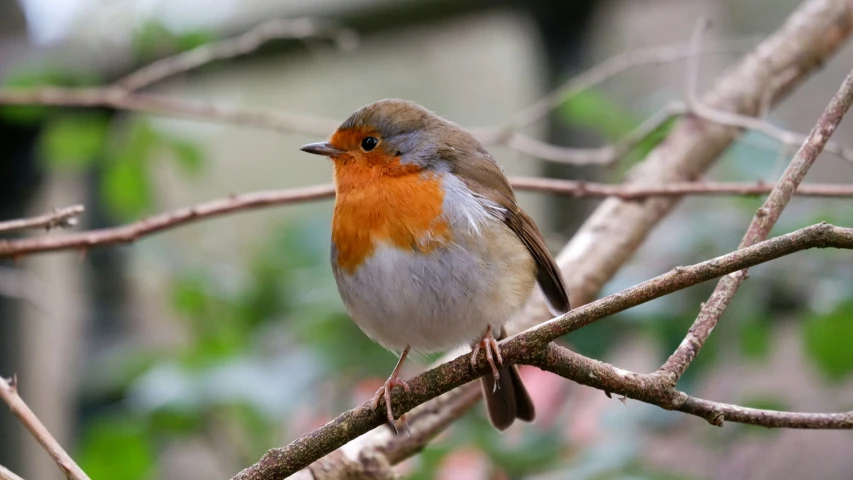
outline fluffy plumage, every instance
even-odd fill
[[[504,324],[526,304],[535,282],[539,284],[555,314],[570,309],[568,295],[560,271],[532,220],[517,206],[515,196],[498,164],[479,142],[462,128],[409,101],[383,100],[359,109],[324,143],[305,146],[303,150],[332,157],[337,195],[332,230],[332,265],[339,291],[352,318],[367,335],[390,350],[442,351],[480,341],[488,330],[502,334]],[[503,368],[497,392],[492,394],[494,379],[484,377],[484,392],[492,421],[500,430],[508,427],[515,418],[533,420],[534,408],[514,367]],[[374,137],[368,144],[371,148],[364,149],[364,138]]]

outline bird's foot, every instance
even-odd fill
[[[395,433],[399,434],[393,414],[391,399],[391,390],[396,386],[401,386],[406,392],[410,392],[410,388],[406,382],[398,378],[396,368],[395,371],[377,391],[372,400],[372,405],[374,409],[378,409],[380,400],[384,398],[385,402],[388,423],[394,428]],[[401,415],[401,419],[408,430],[408,425]]]
[[[477,361],[477,357],[481,348],[485,349],[485,357],[491,368],[494,379],[494,390],[498,389],[498,381],[500,377],[499,368],[503,366],[503,361],[497,340],[492,336],[491,327],[488,327],[484,338],[479,342],[474,345],[471,357],[471,363],[472,367],[476,367]]]

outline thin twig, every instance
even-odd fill
[[[512,177],[511,182],[514,189],[522,191],[537,191],[577,197],[614,197],[626,200],[633,200],[651,197],[666,197],[692,195],[702,196],[739,195],[760,195],[769,193],[775,185],[761,182],[685,182],[646,186],[627,184],[610,184],[532,177]],[[803,184],[794,193],[801,196],[833,198],[847,198],[853,196],[853,185],[839,184]]]
[[[767,113],[769,101],[774,93],[772,88],[766,91],[761,103],[763,107],[758,110],[758,117],[747,116],[732,112],[715,109],[708,106],[699,100],[696,92],[699,75],[699,64],[697,55],[689,55],[687,59],[685,90],[685,95],[687,110],[691,113],[707,120],[720,124],[758,132],[787,146],[798,147],[806,141],[807,136],[796,132],[789,131],[769,123],[760,116]],[[830,141],[824,146],[825,150],[848,162],[853,163],[853,149],[844,146],[835,142]],[[700,52],[702,35],[709,24],[706,19],[700,19],[694,28],[691,43],[691,51]]]
[[[231,196],[164,213],[136,222],[116,227],[75,233],[53,237],[39,237],[11,240],[0,240],[0,257],[19,257],[32,254],[71,249],[87,249],[93,247],[132,242],[142,237],[187,224],[247,210],[332,198],[334,194],[334,187],[330,184],[325,184],[278,191],[261,191]],[[686,195],[759,195],[771,192],[773,184],[741,182],[688,182],[645,187],[628,184],[615,185],[533,177],[511,177],[510,182],[517,190],[547,192],[576,197],[614,197],[627,200],[634,200],[652,197],[678,197]],[[853,197],[853,185],[817,184],[807,184],[800,187],[795,193],[803,196],[848,198]]]
[[[833,248],[853,249],[853,229],[837,227],[823,223],[792,232],[693,266],[677,267],[664,274],[625,290],[572,310],[568,313],[501,342],[504,362],[508,364],[531,364],[552,371],[579,383],[671,409],[681,409],[689,397],[674,389],[675,381],[670,374],[658,372],[644,375],[626,371],[549,344],[555,339],[595,321],[685,288],[809,248]],[[370,400],[284,447],[270,450],[254,465],[239,473],[234,480],[266,480],[282,478],[302,469],[310,463],[385,422],[384,405],[375,410]],[[484,355],[480,356],[476,368],[471,368],[469,353],[408,380],[410,391],[399,389],[394,392],[394,414],[398,416],[430,399],[476,379],[489,371]],[[723,418],[735,422],[743,420],[754,424],[764,424],[761,413],[754,416],[737,414],[730,417]],[[850,428],[848,424],[834,423],[831,428]],[[564,360],[548,358],[558,352]],[[701,412],[685,407],[685,413]]]
[[[215,217],[247,209],[267,207],[314,199],[327,198],[333,195],[334,189],[330,184],[280,191],[263,191],[233,196],[229,198],[216,200],[166,213],[119,227],[75,233],[59,237],[42,237],[8,241],[0,240],[0,257],[16,257],[32,253],[71,249],[85,249],[95,246],[131,242],[142,236],[148,235],[202,219]]]
[[[723,426],[725,421],[774,428],[817,429],[853,429],[853,412],[837,413],[823,413],[791,412],[756,409],[695,398],[673,388],[672,378],[660,373],[642,374],[624,370],[602,362],[585,357],[551,342],[547,348],[545,356],[536,365],[543,369],[580,383],[639,400],[670,410],[675,410],[702,418],[716,426]]]
[[[84,210],[84,205],[73,205],[73,206],[58,208],[47,214],[31,218],[11,220],[0,222],[0,233],[28,229],[43,228],[47,230],[54,228],[69,228],[77,224],[77,218]]]
[[[754,44],[754,40],[737,39],[718,43],[698,52],[689,45],[670,45],[651,47],[620,53],[597,65],[573,77],[539,100],[510,117],[499,130],[515,131],[528,126],[543,118],[570,98],[610,78],[631,68],[643,65],[667,63],[685,59],[694,56],[736,52]]]
[[[275,39],[298,39],[317,38],[334,40],[340,49],[352,49],[357,45],[358,37],[355,31],[332,22],[306,18],[299,19],[275,19],[261,24],[249,31],[238,36],[202,45],[191,50],[159,60],[128,75],[114,84],[116,88],[129,92],[135,91],[177,74],[184,73],[216,60],[227,59],[251,53],[265,43]]]
[[[33,89],[18,89],[0,90],[0,105],[37,105],[91,107],[107,107],[117,109],[236,125],[243,127],[255,127],[281,132],[301,133],[313,135],[327,135],[335,130],[340,122],[322,118],[286,112],[219,106],[162,95],[138,93],[128,94],[120,89],[110,87],[104,88],[70,88],[44,87]]]
[[[232,124],[245,127],[258,127],[277,131],[327,136],[339,125],[338,121],[285,112],[277,112],[211,105],[162,95],[137,93],[132,91],[174,74],[186,71],[214,59],[210,50],[202,50],[200,54],[193,51],[162,60],[140,70],[111,87],[95,88],[63,88],[51,87],[23,90],[0,90],[0,105],[14,105],[31,104],[65,106],[101,107]],[[668,45],[622,53],[572,78],[562,87],[513,118],[509,123],[535,121],[534,116],[546,114],[567,98],[613,76],[638,65],[675,61],[687,56],[687,47],[680,45]],[[648,133],[642,134],[644,128],[655,125],[645,122],[640,127],[615,145],[594,149],[574,149],[545,143],[519,133],[512,133],[504,126],[494,128],[471,130],[485,143],[506,143],[513,149],[539,159],[563,163],[592,164],[608,164],[614,162],[646,137]],[[241,41],[242,36],[222,41],[230,48],[220,51],[216,43],[211,47],[217,58],[228,58],[246,52],[229,43]],[[734,51],[736,45],[745,44],[742,39],[719,44],[700,54]],[[657,126],[667,119],[656,117]],[[249,33],[245,34],[253,41],[260,40]]]
[[[806,140],[802,145],[762,206],[756,213],[738,248],[749,247],[767,238],[772,228],[809,170],[816,160],[836,128],[853,102],[853,70],[847,76],[820,117]],[[704,303],[697,317],[684,340],[676,351],[670,356],[661,369],[674,375],[676,379],[680,378],[697,355],[730,303],[741,284],[748,276],[745,270],[721,279],[708,301]]]
[[[12,412],[30,432],[33,436],[54,460],[59,468],[69,480],[90,480],[89,478],[62,448],[56,440],[18,394],[15,376],[10,381],[0,376],[0,399],[7,404]]]
[[[21,477],[12,472],[8,469],[2,465],[0,465],[0,480],[23,480]]]
[[[849,37],[853,27],[853,4],[846,0],[807,0],[791,13],[784,24],[719,77],[702,96],[702,103],[717,109],[752,115],[771,90],[770,105],[774,105],[828,61]],[[643,243],[649,234],[680,201],[680,197],[657,197],[640,202],[609,198],[599,205],[556,258],[563,272],[572,272],[566,276],[573,306],[589,302]],[[693,181],[699,178],[739,136],[737,129],[720,125],[689,114],[676,121],[666,137],[635,167],[627,174],[626,183],[638,186],[652,186]],[[542,296],[537,294],[516,325],[526,328],[549,318],[550,314]]]

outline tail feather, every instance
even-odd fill
[[[488,414],[490,421],[495,428],[502,431],[510,427],[516,418],[528,422],[535,419],[535,409],[532,401],[520,377],[517,367],[513,365],[501,369],[497,389],[495,389],[495,379],[490,375],[481,376],[481,384]]]

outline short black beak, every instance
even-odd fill
[[[343,151],[334,147],[328,142],[318,142],[304,145],[299,149],[308,153],[332,157],[344,153]]]

